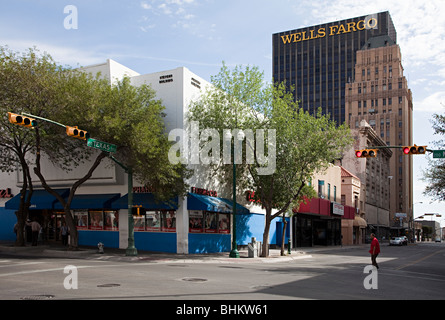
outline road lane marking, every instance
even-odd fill
[[[23,262],[21,263],[17,263],[4,265],[0,265],[0,269],[2,267],[18,267],[28,265],[30,265],[41,264],[45,262]]]
[[[402,267],[395,268],[395,270],[400,270],[413,265],[423,261],[439,253],[445,252],[445,250],[439,250],[427,256],[421,258],[417,260],[401,266]]]

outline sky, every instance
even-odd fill
[[[445,113],[445,0],[377,0],[367,1],[345,0],[188,0],[21,0],[1,0],[0,21],[0,44],[16,51],[22,51],[34,46],[42,52],[48,52],[59,64],[74,67],[103,63],[108,59],[112,59],[142,74],[157,72],[184,66],[210,82],[210,76],[218,74],[223,61],[229,66],[242,65],[258,66],[264,72],[266,80],[270,81],[272,76],[272,34],[279,32],[386,11],[390,11],[397,33],[397,41],[401,48],[403,70],[413,94],[414,116],[413,141],[418,145],[427,145],[431,149],[436,149],[432,143],[442,138],[434,135],[431,123],[433,113]],[[436,218],[445,227],[445,203],[432,201],[423,194],[426,183],[421,179],[432,155],[418,155],[414,157],[414,217],[428,213],[441,213],[444,217]]]

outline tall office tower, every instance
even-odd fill
[[[323,114],[329,114],[340,125],[346,120],[345,101],[345,89],[346,83],[354,81],[354,68],[356,61],[356,51],[361,49],[371,37],[386,35],[396,43],[396,32],[388,11],[375,14],[339,21],[273,34],[273,77],[275,82],[285,81],[290,86],[295,86],[295,97],[300,102],[300,106],[313,114],[321,106]]]
[[[390,146],[409,146],[413,144],[412,135],[413,113],[412,93],[403,74],[402,60],[400,47],[387,36],[372,38],[364,45],[363,50],[357,51],[356,58],[354,81],[346,85],[346,104],[347,122],[351,128],[358,128],[362,119],[366,120],[386,144]],[[395,235],[403,229],[407,228],[412,216],[413,190],[413,177],[412,173],[413,165],[412,156],[404,155],[401,149],[393,149],[393,155],[390,161],[390,210],[390,225],[393,229]]]
[[[311,113],[315,113],[321,107],[323,114],[328,114],[339,124],[346,122],[353,128],[363,119],[368,121],[384,141],[395,146],[412,144],[412,101],[411,92],[408,88],[401,63],[400,49],[397,45],[397,34],[389,12],[379,13],[273,34],[273,77],[275,82],[286,81],[286,85],[295,87],[294,95],[301,107]],[[412,215],[412,159],[408,156],[403,156],[398,150],[394,150],[390,165],[390,218],[408,216],[402,222],[406,223]],[[400,221],[396,218],[398,226]]]

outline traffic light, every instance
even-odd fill
[[[425,154],[427,146],[418,146],[414,144],[414,146],[403,146],[402,149],[403,153],[407,155],[414,154]]]
[[[87,140],[89,137],[89,135],[87,131],[82,130],[78,129],[78,127],[77,126],[73,127],[66,126],[66,134],[69,136],[79,139],[83,140]]]
[[[8,119],[11,123],[31,128],[37,126],[37,122],[35,119],[17,114],[9,112],[8,113]]]
[[[365,149],[361,150],[355,150],[355,154],[357,158],[367,158],[376,157],[377,155],[377,149]]]

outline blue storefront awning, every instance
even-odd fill
[[[153,193],[133,193],[133,207],[142,207],[146,209],[153,210],[178,210],[178,197],[165,201],[161,202],[156,199]],[[128,193],[126,195],[118,199],[111,204],[111,209],[128,209]]]
[[[107,209],[111,208],[112,202],[120,198],[120,193],[114,193],[112,194],[94,194],[78,195],[74,195],[70,208],[73,209]],[[61,204],[57,201],[54,205],[54,209],[63,209]],[[67,200],[67,197],[64,199]]]
[[[59,203],[57,199],[45,190],[34,190],[32,194],[31,201],[30,209],[40,210],[45,209],[53,209],[55,204]],[[9,210],[18,210],[20,203],[20,193],[14,197],[10,200],[5,203],[5,208]],[[63,197],[66,197],[69,193],[69,189],[55,189],[56,192]],[[25,195],[28,196],[28,190]]]
[[[189,193],[188,196],[187,206],[187,210],[198,210],[215,212],[232,213],[233,201],[223,198],[215,197],[204,195]],[[237,203],[236,208],[237,214],[248,214],[251,212],[247,208]]]

